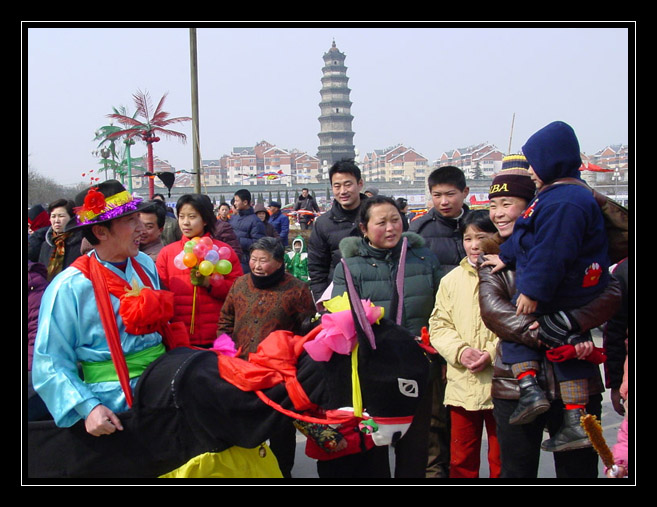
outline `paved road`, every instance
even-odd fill
[[[616,443],[617,433],[619,427],[622,421],[622,417],[614,411],[610,400],[610,396],[608,390],[603,394],[602,420],[603,434],[610,448]],[[292,473],[294,479],[306,479],[318,478],[316,468],[315,461],[308,458],[304,453],[305,439],[299,432],[297,435],[297,445],[295,463]],[[541,456],[538,475],[539,479],[555,478],[554,461],[551,453],[541,451]],[[488,477],[488,469],[486,457],[486,443],[485,440],[482,446],[481,470],[480,477]],[[601,338],[599,332],[594,332],[594,341],[597,346],[601,346]],[[599,477],[604,478],[604,467],[600,461],[599,472]]]

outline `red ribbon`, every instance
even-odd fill
[[[132,266],[139,276],[144,286],[137,298],[126,293],[131,289],[130,284],[98,262],[94,254],[79,257],[72,265],[81,271],[92,283],[101,321],[106,337],[109,349],[120,383],[125,395],[128,406],[132,407],[133,399],[128,369],[122,347],[115,314],[110,298],[110,293],[121,300],[119,312],[124,322],[127,332],[131,334],[144,334],[157,331],[162,335],[168,349],[185,344],[185,340],[178,335],[180,329],[171,330],[168,321],[173,314],[173,294],[168,291],[154,290],[152,282],[138,262],[132,258]]]

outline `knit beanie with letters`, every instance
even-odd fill
[[[494,178],[489,190],[489,199],[505,196],[520,197],[530,202],[533,198],[536,190],[534,182],[531,179],[528,171],[529,165],[526,158],[522,155],[511,155],[504,157],[502,164],[502,169]]]

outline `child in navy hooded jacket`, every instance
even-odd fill
[[[499,258],[507,266],[516,268],[516,305],[519,313],[539,315],[541,337],[553,346],[563,343],[575,344],[591,340],[590,332],[579,334],[574,319],[569,318],[568,310],[582,306],[599,296],[609,282],[607,240],[603,215],[590,190],[574,184],[550,184],[561,178],[580,178],[579,171],[581,164],[579,144],[572,127],[562,122],[553,122],[531,136],[521,150],[530,164],[530,173],[537,186],[537,194],[515,224],[511,237],[501,245]],[[574,359],[554,364],[568,418],[568,411],[580,413],[588,402],[587,379],[595,375],[596,364]],[[510,363],[517,379],[535,376],[542,353],[522,345],[503,341],[502,355],[505,363]],[[544,397],[527,419],[513,422],[518,425],[528,422],[550,407]],[[586,438],[583,442],[563,444],[565,448],[556,448],[548,442],[543,443],[544,450],[556,451],[591,445]],[[570,418],[579,422],[579,416]],[[521,381],[521,400],[523,394]]]

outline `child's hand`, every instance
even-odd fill
[[[483,351],[469,347],[462,352],[460,360],[461,364],[473,373],[483,370],[491,361],[490,355],[487,351]]]
[[[485,261],[480,266],[493,266],[491,273],[494,273],[503,269],[506,267],[506,264],[502,261],[498,255],[494,254],[485,254]]]
[[[471,373],[476,373],[481,371],[485,369],[488,365],[492,363],[490,354],[486,351],[482,351],[479,360],[475,362],[468,368]]]
[[[537,307],[537,302],[531,299],[523,294],[520,294],[517,300],[516,305],[517,310],[515,315],[520,315],[522,314],[526,315],[531,314],[535,312]]]
[[[622,465],[616,465],[612,468],[607,469],[606,474],[608,478],[623,478],[627,476],[627,469]]]

